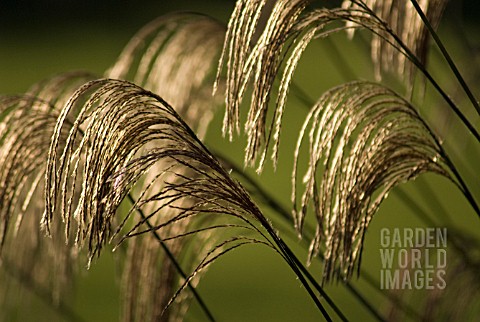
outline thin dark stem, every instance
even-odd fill
[[[214,153],[221,161],[225,163],[227,167],[233,170],[233,172],[239,175],[255,189],[254,192],[258,194],[264,204],[268,206],[278,214],[279,214],[281,218],[291,225],[293,223],[292,218],[287,211],[278,202],[278,201],[265,190],[252,178],[246,173],[232,162],[226,157],[220,153],[215,151]],[[297,265],[310,282],[322,296],[324,296],[327,302],[343,321],[347,320],[346,318],[340,310],[323,290],[319,283],[315,279],[300,261],[294,256]],[[348,281],[344,282],[344,283],[349,291],[363,304],[367,303],[366,308],[380,321],[385,321],[370,303],[357,291],[353,289]],[[366,281],[371,282],[371,286],[378,288],[378,286],[374,283],[372,277]],[[311,238],[307,235],[312,234],[313,230],[309,230],[308,227],[304,227],[311,233],[305,233],[307,239]],[[388,294],[384,294],[385,296],[393,301]],[[367,273],[361,273],[362,276]],[[320,256],[319,259],[324,260]]]
[[[85,320],[80,316],[70,307],[60,299],[58,303],[53,300],[52,295],[50,291],[37,284],[28,274],[17,267],[13,267],[11,263],[4,259],[2,259],[1,267],[3,267],[4,271],[21,283],[25,288],[29,290],[34,294],[42,301],[49,306],[66,320],[76,322],[84,322]]]
[[[292,252],[288,253],[288,246],[283,242],[265,217],[260,212],[256,217],[260,222],[262,226],[266,229],[268,233],[273,239],[283,257],[299,279],[300,281],[307,291],[317,307],[327,321],[332,321],[324,307],[322,305],[314,292],[291,257]],[[204,151],[211,157],[213,162],[217,163],[216,159],[205,145],[196,135],[180,116],[173,110],[170,112],[174,113],[176,118],[180,124],[182,124],[187,132]],[[169,256],[171,255],[172,262],[175,264],[176,262],[173,255],[168,251],[168,247],[164,245],[162,239],[157,235],[159,240]],[[160,101],[164,100],[156,94],[149,91],[145,91],[146,94]],[[176,266],[178,271],[186,278],[186,277],[177,262]],[[188,287],[194,291],[193,295],[198,296],[194,289],[189,283]],[[134,203],[134,200],[130,194],[128,196],[130,201]],[[150,228],[152,228],[151,224],[147,222]],[[140,212],[141,217],[145,215]],[[232,183],[232,187],[236,185]],[[254,209],[257,207],[252,205]],[[212,314],[208,314],[210,318]],[[152,231],[156,234],[156,231]]]
[[[465,197],[475,211],[478,217],[480,218],[480,208],[467,186],[460,174],[447,155],[445,153],[444,158],[445,158],[450,169],[453,173],[458,182],[458,186],[459,188],[463,193]]]
[[[282,218],[292,221],[289,215],[288,217],[288,212],[283,209],[271,196],[265,195],[265,192],[259,186],[254,184],[254,181],[246,174],[242,171],[236,171],[244,177],[246,177],[247,181],[254,185],[263,197],[267,204],[280,213]],[[364,305],[377,320],[382,321],[386,321],[369,302],[347,281],[344,284],[347,289]],[[411,317],[416,318],[420,317],[417,312],[416,312],[406,304],[391,294],[383,291],[379,292],[393,303],[401,308],[405,313]],[[313,101],[305,91],[292,80],[291,88],[298,99],[304,104],[306,108],[310,108],[314,103]],[[365,277],[365,281],[376,289],[378,289],[378,286],[372,277],[366,272],[362,272],[361,276]],[[345,78],[346,74],[342,73]]]
[[[253,193],[257,193],[261,198],[263,203],[269,206],[273,210],[274,210],[285,220],[291,223],[291,218],[287,211],[277,202],[273,196],[269,195],[269,193],[259,185],[257,181],[255,180],[227,157],[220,152],[214,149],[210,148],[210,150],[227,168],[232,170],[236,174],[240,176],[243,180],[254,188]]]
[[[159,243],[162,248],[165,252],[167,256],[171,261],[177,271],[182,277],[182,278],[187,279],[187,276],[183,270],[173,254],[154,228],[154,227],[149,221],[146,217],[142,210],[136,207],[135,208],[136,212],[138,213],[140,217],[144,220],[154,237]],[[188,282],[188,287],[197,301],[201,308],[207,316],[209,321],[215,321],[214,317],[201,297],[195,288]],[[135,201],[130,192],[127,196],[128,200],[135,206]]]
[[[477,140],[477,142],[480,142],[480,135],[475,128],[469,121],[452,100],[440,86],[422,63],[412,51],[403,42],[398,36],[383,20],[376,16],[372,10],[363,4],[362,7],[366,10],[381,23],[388,32],[395,40],[404,51],[404,53],[409,60],[421,71],[461,120]],[[455,182],[479,217],[480,217],[480,208],[460,174],[455,166],[441,146],[438,140],[428,125],[424,123],[437,142],[437,145],[441,148],[443,156],[447,162],[448,166],[453,173],[458,182]],[[468,87],[453,63],[453,62],[443,46],[440,46],[441,42],[430,24],[415,0],[411,0],[412,3],[421,16],[429,31],[439,40],[437,44],[442,51],[442,48],[446,51],[441,53],[448,56],[446,59],[451,61],[453,68],[457,71],[458,75],[465,85],[464,90],[470,92]],[[474,105],[478,106],[478,103],[472,93],[469,97]]]
[[[418,59],[411,53],[409,57],[434,87],[444,99],[454,112],[460,119],[475,138],[480,143],[480,135],[475,128],[469,121],[452,100],[435,80],[433,77]],[[404,50],[407,47],[405,46]]]
[[[442,53],[452,71],[470,100],[479,115],[480,115],[480,108],[478,100],[474,96],[466,82],[462,76],[448,52],[426,16],[416,0],[411,0],[411,2],[424,23],[438,47]]]
[[[425,121],[421,117],[420,119],[424,125],[427,129],[434,140],[439,150],[441,156],[445,161],[446,165],[450,170],[453,174],[456,181],[452,179],[451,181],[456,185],[463,194],[474,210],[480,219],[480,208],[476,201],[465,182],[459,172],[455,165],[451,160],[447,153],[433,131]]]
[[[405,52],[404,54],[413,62],[437,90],[456,114],[460,118],[476,139],[480,143],[480,135],[473,126],[463,114],[452,100],[440,86],[426,68],[416,56],[390,28],[379,18],[375,14],[370,8],[364,6],[365,10],[369,11],[371,15],[377,19],[385,27],[388,32],[395,40]],[[479,217],[480,217],[480,208],[465,182],[449,157],[442,149],[443,156],[447,161],[449,167],[458,181],[457,187],[458,186]],[[302,89],[298,96],[304,103],[308,102],[308,96]],[[438,146],[441,146],[434,133],[426,123],[423,122],[437,142]],[[291,86],[294,91],[299,90],[299,86]],[[307,106],[308,110],[313,104],[311,101]]]
[[[256,219],[260,221],[261,225],[266,229],[268,233],[273,239],[283,257],[299,279],[300,281],[307,291],[317,307],[327,321],[332,321],[328,313],[322,305],[314,292],[291,257],[292,254],[287,245],[278,236],[268,220],[262,215],[258,209],[259,213],[256,215]],[[175,116],[177,121],[184,126],[185,130],[212,159],[212,161],[216,163],[216,159],[205,145],[196,135],[193,131],[177,113],[173,110],[171,111]],[[160,101],[164,100],[156,94],[149,91],[145,91],[146,94]],[[128,198],[132,201],[133,199],[130,194]],[[167,248],[162,242],[162,247]],[[179,272],[182,269],[178,266]],[[256,208],[253,204],[251,208]],[[236,185],[232,183],[232,187]],[[161,241],[160,237],[157,238]],[[193,289],[190,285],[188,286]],[[172,259],[173,261],[173,254]]]
[[[159,235],[141,209],[135,207],[135,210],[139,215],[145,222],[155,238],[160,244],[162,248],[165,252],[167,256],[171,261],[178,273],[186,280],[187,276],[183,270],[173,254],[163,240]],[[215,320],[212,314],[203,300],[194,287],[189,283],[188,287],[204,312],[210,321],[214,322]],[[135,200],[131,194],[132,193],[128,193],[127,197],[129,201],[132,205],[135,205]],[[146,93],[151,95],[158,99],[162,100],[159,96],[147,91]],[[80,130],[81,135],[84,135],[83,131]]]
[[[388,25],[372,11],[369,7],[364,4],[360,2],[354,2],[357,3],[364,9],[384,27],[386,32],[391,36],[400,47],[403,51],[403,53],[423,74],[442,97],[467,128],[475,138],[480,143],[480,135],[475,128],[466,117],[460,110],[450,97],[442,88],[433,77],[424,65],[410,49]],[[374,33],[376,31],[370,30]]]
[[[319,310],[320,310],[326,321],[333,321],[323,306],[305,278],[301,271],[297,265],[298,260],[282,239],[276,234],[266,219],[262,224],[267,230],[270,235],[273,239],[275,243],[278,247],[284,258],[307,291]],[[321,293],[324,293],[323,289]]]
[[[292,253],[292,257],[295,261],[296,264],[307,278],[314,286],[320,294],[323,297],[336,313],[342,321],[348,321],[348,320],[343,314],[333,301],[323,289],[321,286],[310,273],[303,264],[299,261],[297,257]],[[287,248],[290,253],[292,251],[291,250]],[[382,318],[381,321],[383,321]]]
[[[272,196],[270,196],[252,179],[248,175],[242,171],[231,162],[227,160],[232,169],[239,174],[257,189],[257,191],[262,196],[264,201],[281,215],[281,217],[291,222],[291,218],[286,210],[283,209]],[[380,321],[386,321],[369,302],[347,281],[344,284],[349,291],[362,302],[375,318]],[[314,104],[313,101],[304,90],[293,81],[292,80],[291,87],[294,93],[304,104],[308,108]],[[412,309],[395,297],[390,294],[384,292],[380,292],[386,297],[395,304],[400,306],[402,310],[410,316],[414,316],[418,317],[418,314]],[[378,286],[367,272],[362,272],[361,275],[366,277],[366,281],[372,286],[378,290]],[[221,155],[222,161],[227,159]]]

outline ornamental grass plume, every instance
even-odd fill
[[[217,321],[216,307],[197,286],[208,268],[235,250],[265,245],[293,274],[320,317],[328,321],[354,319],[343,301],[329,295],[332,287],[339,287],[371,318],[381,321],[402,316],[423,320],[439,316],[434,312],[437,304],[452,317],[465,317],[478,301],[478,280],[471,275],[478,267],[476,255],[461,244],[478,245],[478,235],[466,240],[453,220],[425,215],[416,201],[403,194],[403,184],[418,185],[416,180],[429,172],[456,190],[479,218],[478,191],[447,138],[427,112],[428,94],[437,97],[431,113],[450,113],[475,149],[480,141],[478,126],[479,103],[436,32],[447,4],[442,0],[380,1],[347,0],[326,6],[319,1],[237,0],[227,25],[205,15],[178,12],[161,17],[142,28],[130,41],[102,77],[88,72],[68,72],[35,84],[25,94],[0,96],[0,264],[3,281],[14,280],[39,295],[66,320],[83,320],[64,300],[81,265],[91,266],[108,249],[112,249],[122,272],[120,318],[124,321],[184,321],[191,303],[198,304],[200,319]],[[455,248],[447,283],[457,285],[444,293],[432,292],[423,303],[410,303],[401,292],[384,291],[361,263],[370,227],[390,194],[398,195],[425,225],[449,224],[449,237]],[[342,33],[354,36],[369,38],[374,81],[362,76],[315,93],[316,100],[304,99],[300,108],[289,97],[302,94],[296,76],[310,45]],[[224,112],[223,135],[232,140],[245,140],[244,167],[221,151],[206,136],[208,126],[218,113]],[[294,166],[286,172],[291,198],[281,201],[257,180],[269,163],[267,155],[271,154],[273,172],[288,162]],[[450,88],[441,84],[427,58],[434,43],[445,62],[445,70],[452,73],[464,106],[452,99]],[[355,272],[390,305],[388,310],[379,309],[367,290],[352,281]],[[455,305],[466,311],[451,310],[438,294],[460,298],[458,290],[469,289]],[[296,128],[286,115],[292,109],[306,115],[302,126]],[[291,146],[280,144],[282,133],[293,128],[296,140]],[[6,304],[13,284],[1,283],[2,298]],[[381,80],[387,74],[397,79],[396,86]],[[452,278],[452,271],[465,278]],[[317,61],[320,67],[330,63]],[[250,265],[250,256],[242,265]]]

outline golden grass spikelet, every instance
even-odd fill
[[[426,172],[433,172],[450,179],[448,163],[444,157],[444,153],[438,141],[413,107],[405,100],[390,90],[380,85],[366,82],[354,82],[338,86],[325,93],[309,113],[302,129],[297,143],[292,181],[295,227],[301,233],[308,206],[312,206],[317,220],[317,231],[310,248],[310,259],[320,251],[321,244],[325,247],[324,282],[336,278],[348,278],[359,267],[364,236],[370,222],[382,202],[391,190],[400,183],[415,179],[419,175]],[[301,161],[300,147],[308,139],[308,167],[303,178],[304,189],[300,189],[298,166]],[[320,169],[321,164],[324,168],[320,178]]]
[[[426,64],[429,42],[428,31],[421,18],[417,13],[410,0],[400,1],[379,1],[375,0],[357,1],[345,0],[342,4],[342,8],[357,9],[365,9],[365,7],[371,9],[373,14],[383,20],[390,30],[388,32],[380,31],[380,36],[373,36],[371,42],[371,49],[372,59],[375,64],[375,72],[377,79],[381,79],[381,73],[387,71],[392,71],[405,78],[408,82],[413,83],[413,78],[415,75],[416,68],[408,58],[400,51],[389,43],[396,43],[391,34],[392,32],[397,35],[401,40],[417,57],[422,64]],[[448,1],[442,0],[420,0],[418,3],[434,29],[439,23],[446,5]],[[347,26],[353,26],[355,22],[347,22]]]
[[[48,300],[57,305],[69,284],[77,255],[76,250],[67,246],[60,233],[63,229],[61,222],[57,222],[52,228],[55,236],[46,239],[40,227],[44,205],[43,201],[45,168],[50,139],[54,130],[60,106],[76,84],[85,82],[91,75],[81,72],[73,72],[59,75],[35,84],[25,95],[0,97],[0,163],[1,167],[0,176],[0,249],[3,272],[15,276],[19,275],[21,280],[29,280],[32,287],[48,291]],[[2,286],[1,292],[13,302],[21,296],[22,292],[10,292],[12,287],[19,288],[13,284],[11,279],[6,279]],[[65,139],[65,131],[60,135]],[[14,219],[13,228],[11,223]]]
[[[191,294],[187,292],[183,293],[184,298],[176,301],[175,307],[165,312],[162,312],[175,292],[180,286],[179,276],[175,267],[159,246],[158,241],[151,234],[146,234],[129,240],[127,251],[127,256],[123,270],[121,282],[123,303],[122,308],[122,321],[182,321],[187,310]],[[176,242],[174,243],[169,243],[169,248],[175,258],[179,258],[183,243]],[[189,269],[184,265],[182,265],[183,269]]]
[[[149,321],[156,321],[160,319],[167,321],[182,321],[193,295],[189,292],[180,293],[175,302],[170,303],[171,308],[165,312],[164,309],[174,294],[181,286],[183,281],[178,269],[159,244],[163,243],[168,247],[168,251],[180,262],[183,271],[189,272],[194,270],[193,264],[204,256],[207,249],[222,236],[220,232],[213,232],[218,228],[234,227],[234,225],[223,225],[215,224],[218,220],[217,216],[205,216],[201,219],[194,216],[184,216],[182,209],[194,206],[195,201],[190,198],[159,198],[158,191],[166,188],[167,184],[181,184],[186,177],[196,178],[198,174],[185,167],[173,167],[170,160],[158,160],[143,177],[141,182],[135,186],[134,190],[140,192],[140,196],[131,212],[141,211],[141,219],[145,220],[144,227],[138,226],[139,236],[129,241],[126,265],[123,272],[122,295],[124,301],[122,319],[126,321],[136,320]],[[188,283],[195,286],[200,279],[200,273]],[[151,218],[147,219],[145,213]],[[166,207],[169,202],[173,203]],[[163,171],[169,169],[168,173]]]
[[[0,171],[0,216],[0,265],[5,272],[20,272],[39,285],[51,291],[50,295],[53,301],[57,301],[68,283],[71,258],[70,250],[66,247],[64,240],[54,239],[45,239],[39,225],[43,208],[42,200],[44,169],[50,137],[57,119],[54,114],[50,113],[52,107],[45,101],[27,96],[0,97],[0,116],[2,120],[0,124],[0,163],[2,171]],[[2,293],[7,296],[12,281],[7,279],[2,285]],[[15,298],[12,292],[11,297]],[[55,271],[55,275],[50,274]]]
[[[305,9],[309,1],[276,1],[265,27],[256,41],[255,32],[264,2],[246,1],[238,1],[230,20],[218,73],[219,76],[224,64],[227,70],[226,107],[223,129],[231,138],[235,129],[239,129],[239,109],[249,83],[252,82],[253,91],[245,127],[248,139],[245,155],[245,164],[253,166],[258,156],[261,156],[257,169],[259,173],[263,168],[270,141],[274,142],[272,157],[275,167],[277,161],[283,115],[291,82],[296,68],[303,53],[310,42],[314,39],[324,37],[336,32],[356,28],[365,28],[381,36],[389,33],[387,25],[376,17],[369,14],[368,10],[339,8],[329,9]],[[271,124],[267,124],[267,115],[275,80],[281,75],[280,86],[273,113]],[[405,53],[399,44],[391,43],[400,53]],[[348,22],[347,26],[338,26],[335,22]]]
[[[31,201],[37,202],[43,199],[31,198],[37,189],[43,191],[43,180],[50,138],[54,130],[58,113],[66,97],[70,95],[73,87],[86,81],[91,76],[82,72],[73,72],[56,76],[34,85],[25,95],[17,96],[7,96],[0,98],[0,111],[2,120],[0,124],[0,163],[2,167],[0,174],[0,198],[2,206],[0,210],[1,225],[0,240],[3,244],[9,221],[8,217],[14,214],[18,216],[16,225],[18,229]],[[37,213],[39,206],[44,207],[41,201],[36,207]],[[40,217],[34,212],[32,216]]]
[[[307,1],[277,1],[273,7],[265,26],[258,39],[255,39],[258,32],[257,27],[266,1],[246,1],[238,1],[230,20],[218,73],[220,75],[222,66],[226,61],[227,77],[226,102],[227,109],[224,120],[223,132],[228,134],[231,140],[235,128],[239,130],[239,108],[248,84],[251,80],[254,85],[250,106],[245,127],[248,139],[245,155],[245,164],[253,165],[258,153],[265,141],[266,134],[265,125],[273,82],[279,72],[283,59],[282,55],[288,39],[291,35],[294,24],[306,6]],[[263,160],[265,156],[265,151],[257,171],[263,167]]]
[[[204,258],[173,296],[168,305],[214,260],[225,253],[245,244],[258,243],[273,247],[264,229],[271,235],[276,235],[268,222],[239,183],[233,180],[175,111],[158,96],[126,81],[102,79],[86,83],[75,92],[60,114],[50,146],[46,177],[47,200],[44,221],[46,228],[50,226],[56,215],[60,215],[66,224],[68,234],[76,226],[76,240],[79,246],[88,246],[90,259],[99,254],[104,244],[120,234],[120,243],[127,238],[147,234],[156,234],[157,242],[173,242],[194,236],[205,234],[202,252],[194,253],[190,245],[188,261]],[[132,191],[139,191],[131,210],[121,219],[114,221],[119,205]],[[62,148],[59,134],[65,125],[65,118],[77,107],[79,111]],[[126,225],[135,212],[143,213],[140,219],[134,219],[133,226]],[[243,237],[237,232],[252,233],[254,237]],[[81,186],[81,192],[75,195],[75,185]],[[183,252],[181,243],[173,248]],[[132,264],[126,271],[135,270],[136,265]],[[161,285],[168,290],[172,290],[172,285]],[[224,230],[226,235],[218,231]]]
[[[1,166],[0,177],[0,199],[2,207],[0,209],[0,245],[4,244],[11,216],[16,214],[17,218],[16,228],[20,226],[23,216],[27,210],[32,196],[43,176],[39,169],[44,165],[45,149],[49,143],[49,136],[53,131],[56,118],[48,113],[50,107],[48,103],[34,98],[18,96],[16,97],[4,97],[0,99],[1,112],[0,137],[0,162]]]
[[[113,66],[105,73],[106,77],[131,81],[138,85],[159,95],[169,103],[187,122],[191,128],[195,129],[197,136],[203,137],[213,116],[214,108],[220,104],[221,96],[212,96],[212,88],[215,76],[215,67],[219,57],[225,34],[225,29],[224,25],[210,17],[199,14],[189,13],[175,13],[158,18],[141,29],[129,42]],[[219,80],[219,88],[223,90],[223,80]]]
[[[264,245],[281,255],[326,321],[331,321],[330,312],[344,322],[348,318],[325,292],[318,276],[312,275],[251,199],[253,195],[269,209],[284,234],[296,233],[308,241],[296,245],[308,253],[308,264],[315,258],[324,261],[323,282],[341,279],[357,306],[382,322],[384,317],[370,301],[368,292],[347,281],[356,271],[359,275],[365,236],[371,220],[392,189],[427,172],[440,175],[458,188],[479,217],[480,211],[468,165],[476,156],[463,157],[455,143],[464,133],[449,141],[455,159],[446,153],[429,123],[407,99],[382,85],[365,81],[350,82],[330,89],[314,104],[295,82],[295,72],[309,44],[334,33],[362,28],[372,34],[372,54],[377,78],[391,70],[409,79],[408,95],[417,94],[415,73],[418,69],[433,88],[425,88],[425,103],[435,101],[437,93],[458,117],[467,128],[479,142],[479,135],[466,114],[450,99],[451,89],[441,86],[438,72],[425,65],[430,34],[466,96],[478,112],[478,102],[435,31],[446,2],[439,0],[376,1],[372,0],[340,1],[342,8],[320,8],[309,0],[238,0],[226,30],[220,22],[202,15],[178,13],[159,18],[138,32],[100,80],[85,72],[66,73],[34,85],[25,95],[0,98],[0,302],[10,296],[9,290],[24,285],[66,320],[81,319],[62,298],[81,250],[87,249],[88,265],[111,243],[122,266],[122,321],[183,321],[191,299],[195,300],[207,319],[214,321],[214,315],[194,287],[208,267],[220,257],[244,245]],[[222,131],[232,140],[241,123],[247,137],[244,164],[262,171],[270,152],[275,169],[279,156],[281,133],[285,122],[295,123],[297,117],[283,121],[291,87],[310,110],[301,129],[293,154],[291,185],[292,217],[283,205],[281,188],[270,192],[264,185],[275,185],[285,178],[270,178],[259,183],[221,152],[211,154],[202,140],[222,96],[225,91],[226,108]],[[453,233],[452,246],[458,251],[448,283],[459,274],[463,275],[447,293],[432,291],[414,306],[425,311],[418,315],[398,296],[383,292],[384,298],[397,306],[390,311],[393,319],[398,309],[417,317],[434,320],[436,303],[452,301],[454,310],[445,305],[445,315],[459,319],[478,293],[473,287],[459,296],[464,287],[477,285],[478,254],[456,245],[455,221],[447,216],[431,219],[412,198],[397,190],[401,200],[417,218],[432,226],[443,221]],[[345,48],[329,44],[336,70],[346,79],[357,78],[344,61]],[[444,209],[425,183],[423,200],[432,199],[431,212]],[[229,174],[233,172],[249,186],[251,195]],[[364,281],[380,291],[375,279],[366,272]],[[9,309],[0,311],[0,319],[12,317]],[[16,307],[19,301],[13,297],[9,306]],[[461,246],[471,245],[465,238]],[[240,111],[245,102],[248,110]]]
[[[219,104],[220,95],[212,96],[211,89],[214,80],[213,67],[219,56],[225,33],[225,28],[221,23],[204,15],[189,13],[175,13],[157,19],[140,30],[128,44],[113,67],[105,74],[109,77],[130,80],[147,89],[159,94],[170,103],[200,138],[204,136],[215,109]],[[124,292],[124,320],[157,320],[166,304],[179,285],[175,267],[159,246],[158,241],[152,237],[145,237],[134,241],[133,247],[137,249],[144,247],[150,250],[150,255],[144,251],[129,251],[129,263],[124,272],[124,288],[131,290],[144,289],[136,296],[130,296],[128,292]],[[164,187],[163,183],[159,182],[157,174],[170,166],[171,162],[160,161],[154,164],[135,188],[147,200],[152,193],[148,186],[154,184]],[[192,229],[189,218],[162,229],[161,235],[183,234]],[[188,300],[177,301],[175,310],[170,310],[161,317],[167,320],[181,320],[186,309]],[[166,201],[150,201],[143,204],[142,209],[149,213]],[[174,257],[178,258],[185,244],[183,239],[168,244],[175,248]],[[174,173],[164,173],[162,177],[163,181],[174,182],[179,181],[179,177]],[[162,220],[175,217],[178,211],[162,211]],[[140,262],[143,266],[144,274],[130,274],[138,267]],[[185,168],[175,170],[183,176],[193,175]],[[206,234],[198,234],[196,243],[203,244]],[[193,262],[201,255],[200,251],[197,256],[192,256],[192,260],[183,262],[183,267]],[[149,221],[155,225],[160,222],[157,215]],[[141,285],[151,284],[154,280],[157,286],[150,289]],[[224,87],[222,79],[218,83],[220,90]],[[155,147],[146,145],[145,149]],[[158,276],[159,271],[164,272]]]

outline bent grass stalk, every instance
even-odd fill
[[[71,229],[77,228],[77,244],[88,246],[90,260],[99,255],[103,245],[118,236],[122,242],[143,234],[152,234],[180,277],[181,285],[167,304],[167,310],[185,288],[190,290],[208,320],[215,321],[212,313],[191,283],[196,276],[218,258],[244,245],[253,244],[265,245],[277,252],[298,278],[324,319],[333,320],[322,303],[324,299],[340,320],[347,321],[346,316],[328,295],[318,281],[300,261],[241,185],[231,177],[218,161],[223,157],[211,153],[195,133],[203,134],[213,109],[208,108],[204,85],[213,58],[212,51],[221,42],[222,26],[203,16],[196,25],[195,16],[188,14],[158,20],[141,31],[107,74],[125,77],[138,51],[146,50],[133,77],[139,84],[107,79],[93,81],[82,86],[72,95],[59,115],[50,147],[45,178],[46,192],[44,225],[50,234],[53,215],[62,214],[68,236]],[[410,103],[386,87],[366,82],[352,82],[329,90],[315,105],[291,78],[309,41],[352,27],[325,28],[332,22],[342,21],[364,27],[422,73],[479,143],[480,137],[478,131],[429,71],[420,53],[364,1],[350,1],[359,8],[320,10],[310,7],[306,1],[276,1],[262,30],[258,30],[266,0],[239,0],[230,20],[214,87],[218,91],[225,85],[227,108],[223,130],[232,138],[235,131],[240,132],[240,103],[250,81],[254,80],[253,94],[244,131],[248,134],[245,164],[254,166],[259,156],[258,172],[262,170],[270,142],[274,141],[272,157],[274,168],[277,162],[281,128],[289,87],[311,111],[299,135],[292,182],[294,217],[242,170],[228,160],[224,160],[242,179],[253,187],[253,192],[283,220],[311,241],[309,260],[318,259],[324,262],[324,280],[349,278],[355,268],[359,274],[364,239],[368,224],[391,188],[428,170],[445,176],[458,188],[480,218],[480,208],[459,170],[443,148],[438,137]],[[199,263],[189,275],[182,268],[180,262],[166,244],[204,234],[212,239],[205,254],[197,255]],[[478,103],[418,2],[411,0],[413,8],[436,43],[461,86],[478,113],[480,109]],[[310,152],[305,184],[297,184],[297,162],[304,136]],[[349,281],[344,286],[378,321],[386,320]],[[281,81],[272,123],[268,124],[267,110],[278,75]],[[133,198],[133,186],[150,170],[154,173],[137,198]],[[417,313],[395,296],[381,292],[407,314],[418,317]],[[177,114],[161,97],[162,89],[169,100],[175,100],[179,87],[183,91],[177,105],[182,112]],[[308,225],[303,230],[304,220],[309,208],[317,215],[316,233]],[[333,217],[339,217],[355,229],[351,231],[344,227],[331,233]],[[131,211],[118,220],[117,207],[125,199],[131,203]],[[237,235],[224,237],[216,231],[244,229],[254,236]],[[49,100],[66,102],[65,91],[54,94],[56,84],[52,85]],[[122,230],[134,212],[140,217],[124,236]],[[159,230],[177,224],[182,228],[171,235],[161,235]],[[424,212],[399,190],[399,197],[423,216]],[[326,164],[322,181],[316,179],[317,167],[322,161]],[[184,78],[194,78],[198,69],[203,67],[202,74],[192,87]],[[165,210],[172,211],[163,223],[153,222]],[[346,66],[338,71],[347,78],[356,77]],[[225,62],[228,78],[224,83],[220,75]],[[64,125],[71,130],[66,140],[60,133]],[[199,98],[192,115],[185,109]],[[187,46],[182,46],[193,32],[195,41]],[[379,153],[383,157],[370,160],[364,155]],[[147,49],[141,47],[148,36],[153,38]],[[301,195],[301,209],[297,209],[297,189]],[[367,273],[364,278],[371,286],[376,283]],[[81,105],[86,101],[77,114],[72,112],[75,104]],[[165,71],[161,83],[154,75]],[[150,213],[144,212],[142,206],[153,206]],[[404,126],[393,121],[394,117],[405,121]],[[136,85],[151,87],[153,94]],[[240,222],[215,222],[226,218]],[[195,120],[199,114],[205,116],[205,121]],[[184,76],[179,79],[171,76],[177,72]],[[369,124],[362,123],[364,117],[372,119]],[[376,191],[380,194],[374,201],[370,200]],[[365,187],[364,192],[354,190],[357,186]],[[190,55],[180,55],[183,47]],[[330,241],[322,246],[326,235]],[[159,186],[157,193],[149,190]],[[3,223],[6,231],[8,220]]]

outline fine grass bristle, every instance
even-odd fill
[[[199,318],[215,322],[218,303],[212,303],[195,288],[209,267],[227,254],[245,246],[264,246],[286,264],[320,318],[326,321],[356,319],[333,300],[322,284],[345,289],[352,303],[378,321],[393,320],[400,316],[426,320],[442,318],[467,319],[478,298],[478,236],[465,237],[455,216],[444,216],[448,209],[437,204],[427,212],[401,185],[430,172],[455,189],[480,219],[477,187],[455,154],[454,140],[445,144],[446,136],[425,113],[452,115],[467,136],[464,151],[473,150],[471,159],[475,161],[480,135],[470,112],[451,97],[459,97],[479,111],[478,101],[436,32],[446,6],[446,0],[398,1],[344,0],[339,8],[307,0],[237,0],[228,25],[202,14],[176,13],[160,17],[139,30],[101,78],[85,71],[66,72],[35,84],[22,95],[0,97],[0,267],[1,271],[0,300],[9,297],[14,280],[29,289],[66,320],[81,320],[64,299],[79,263],[88,267],[110,247],[121,265],[121,321],[185,321],[190,303],[195,302],[202,314]],[[364,273],[358,285],[349,280],[359,274],[368,230],[382,204],[393,191],[421,223],[431,226],[447,225],[452,248],[451,269],[445,277],[451,289],[420,293],[423,301],[409,302],[403,292],[381,289],[375,272]],[[295,74],[309,45],[342,31],[352,35],[357,28],[368,34],[374,72],[366,78],[345,67],[343,82],[322,93],[307,93],[296,83]],[[218,112],[224,112],[222,132],[231,140],[245,132],[244,160],[233,160],[229,152],[216,150],[217,140],[204,141],[208,126]],[[428,61],[431,36],[457,88],[445,87]],[[285,117],[287,109],[304,107],[309,110],[302,126]],[[264,170],[270,154],[276,178],[257,177],[241,166],[255,167],[258,175]],[[388,311],[383,312],[370,293],[361,286],[365,279],[379,294]],[[282,130],[293,127],[294,138],[290,151],[281,144]],[[421,196],[435,203],[442,201],[427,184]],[[399,81],[395,90],[380,81],[387,72]],[[356,55],[339,47],[337,66]],[[286,182],[290,197],[283,195],[279,185]],[[303,106],[288,97],[296,93]],[[247,257],[241,265],[249,265],[255,258]],[[11,295],[15,307],[23,301]],[[424,78],[418,90],[417,74]],[[292,163],[285,173],[283,161]],[[244,146],[235,142],[228,149]],[[321,67],[331,62],[317,61]],[[290,240],[297,235],[302,241]]]

